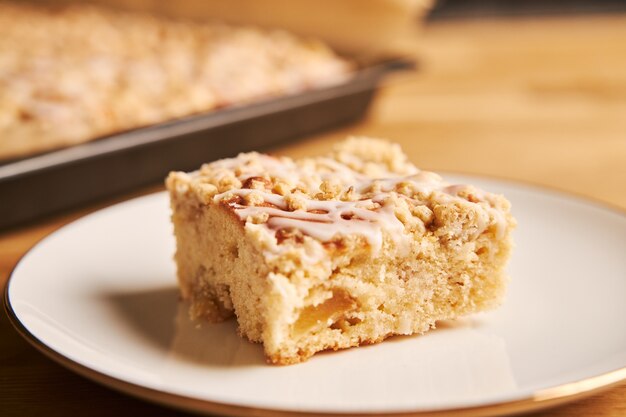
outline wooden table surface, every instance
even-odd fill
[[[367,119],[348,127],[276,149],[277,153],[296,156],[323,153],[336,140],[349,134],[385,137],[401,143],[414,161],[422,168],[483,174],[532,182],[584,195],[626,209],[626,15],[608,16],[475,21],[453,21],[429,24],[425,30],[422,51],[423,66],[419,73],[395,77],[380,93]],[[73,374],[40,354],[19,337],[3,313],[0,322],[0,412],[3,416],[134,415],[171,416],[178,412],[145,403],[102,387]],[[118,198],[57,216],[0,234],[0,279],[3,285],[14,264],[35,242],[54,230],[86,213],[122,200]],[[540,416],[626,416],[626,382],[618,386],[589,398],[536,414]],[[158,190],[156,185],[134,195]]]

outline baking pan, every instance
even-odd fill
[[[44,215],[160,181],[172,170],[191,170],[208,161],[235,155],[239,152],[260,149],[357,120],[364,115],[381,79],[390,72],[414,67],[414,62],[404,59],[389,59],[361,68],[347,81],[341,84],[237,107],[232,107],[115,134],[82,144],[0,165],[0,229],[17,225]]]
[[[448,19],[457,19],[499,17],[505,16],[509,17],[559,15],[623,13],[626,9],[626,2],[622,0],[597,0],[593,1],[583,0],[528,0],[524,1],[514,0],[499,0],[495,1],[475,0],[448,0],[436,2],[433,9],[428,16],[429,21]]]

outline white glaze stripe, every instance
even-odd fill
[[[238,179],[242,181],[255,176],[268,176],[278,178],[299,178],[311,189],[319,188],[321,181],[333,178],[344,184],[350,184],[356,194],[363,195],[375,189],[376,195],[372,198],[356,201],[318,200],[305,197],[306,210],[288,211],[289,206],[283,196],[268,191],[249,189],[234,189],[214,196],[214,202],[225,200],[231,195],[245,198],[253,193],[260,196],[265,203],[275,206],[251,206],[241,205],[235,202],[229,203],[241,220],[245,222],[251,217],[265,213],[270,216],[266,224],[273,233],[282,228],[297,228],[305,234],[322,241],[330,241],[339,235],[358,234],[364,236],[374,250],[381,248],[383,237],[383,230],[387,230],[390,236],[398,242],[403,241],[404,225],[396,218],[393,208],[384,204],[384,199],[402,183],[408,183],[416,191],[427,194],[437,190],[450,196],[441,202],[466,201],[457,194],[468,186],[462,185],[451,185],[443,181],[440,176],[432,172],[416,170],[414,174],[408,176],[373,179],[351,169],[347,166],[329,158],[318,158],[315,162],[331,172],[319,172],[306,165],[300,166],[291,161],[258,154],[255,160],[248,160],[245,153],[237,158],[216,161],[213,167],[239,171]],[[506,229],[506,220],[498,210],[484,206],[496,222],[497,232],[500,237]],[[488,195],[480,190],[476,190],[474,195],[481,200],[487,199]],[[324,213],[310,213],[311,210],[324,211]],[[483,223],[480,232],[489,225]]]

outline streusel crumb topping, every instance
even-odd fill
[[[399,146],[381,140],[361,138],[352,138],[337,146],[328,156],[295,160],[285,157],[277,157],[252,152],[206,164],[198,171],[189,174],[172,172],[168,181],[178,192],[185,193],[191,190],[202,196],[203,202],[225,205],[237,215],[249,232],[258,235],[265,251],[278,254],[305,244],[328,248],[328,242],[357,239],[375,253],[380,250],[387,238],[400,247],[410,245],[412,233],[441,225],[435,234],[443,240],[453,241],[460,232],[450,220],[453,205],[463,205],[473,208],[469,212],[474,223],[473,231],[476,235],[490,231],[499,236],[506,228],[506,221],[502,213],[508,208],[506,200],[469,185],[449,184],[437,174],[419,169],[409,162]]]

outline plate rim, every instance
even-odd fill
[[[320,412],[264,407],[254,407],[191,397],[151,388],[115,377],[93,369],[63,355],[47,345],[27,329],[17,315],[10,302],[9,288],[16,270],[27,256],[51,236],[70,225],[74,224],[103,211],[131,201],[166,193],[163,191],[157,191],[118,202],[92,211],[54,229],[41,238],[22,254],[9,273],[3,291],[3,306],[10,323],[20,336],[38,351],[65,368],[95,383],[125,394],[164,406],[188,411],[232,416],[269,417],[300,417],[323,416],[351,417],[381,415],[399,417],[439,417],[443,416],[462,417],[508,415],[545,409],[591,396],[619,385],[626,380],[626,366],[586,378],[534,391],[523,398],[462,407],[382,412]],[[547,192],[617,214],[626,217],[626,210],[615,204],[608,203],[599,199],[549,186],[528,181],[485,174],[440,170],[443,176],[449,175],[464,176],[505,183],[537,192]]]

